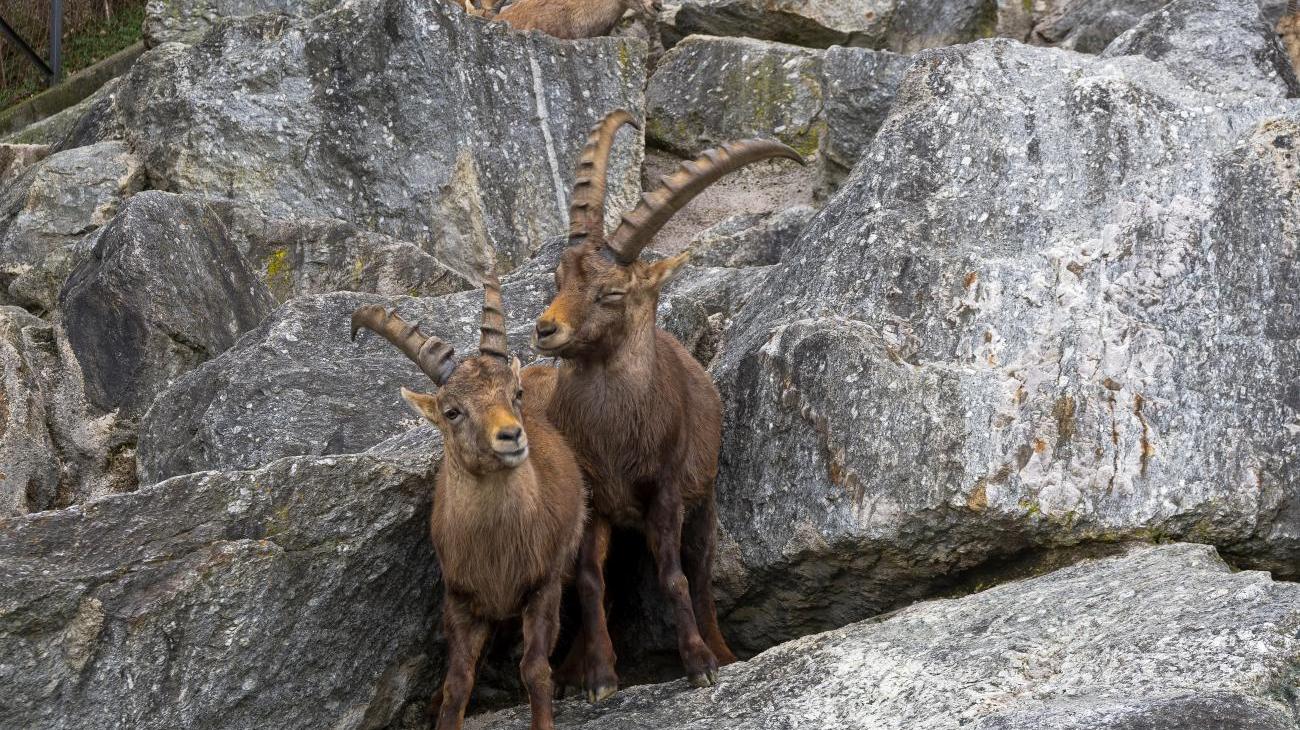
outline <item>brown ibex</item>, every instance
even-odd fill
[[[507,23],[513,28],[520,31],[537,30],[555,37],[565,39],[576,39],[596,37],[609,34],[628,9],[652,20],[662,7],[661,0],[519,0],[497,13],[485,10],[474,13],[491,17]]]
[[[710,585],[716,536],[715,480],[721,433],[721,397],[704,369],[673,336],[655,326],[660,287],[687,261],[687,253],[646,264],[637,258],[654,234],[685,204],[724,175],[750,163],[779,156],[804,163],[795,150],[775,141],[752,139],[729,143],[684,163],[636,206],[607,241],[603,225],[608,157],[618,128],[634,120],[625,112],[617,110],[593,128],[579,162],[570,212],[570,241],[555,274],[558,294],[536,323],[538,350],[564,360],[548,412],[578,456],[592,490],[592,514],[583,542],[576,573],[584,624],[566,669],[582,675],[557,681],[584,684],[589,701],[597,702],[617,690],[615,657],[605,621],[603,570],[613,525],[641,529],[656,563],[659,583],[673,604],[679,650],[690,682],[697,687],[716,683],[718,666],[735,660],[719,629]]]
[[[359,308],[352,316],[353,339],[361,326],[379,333],[409,357],[439,386],[436,396],[402,389],[402,396],[414,410],[438,427],[444,438],[444,456],[437,473],[430,527],[445,589],[443,616],[450,660],[441,695],[432,702],[439,730],[460,729],[480,653],[493,623],[522,614],[524,650],[520,670],[531,703],[533,730],[548,730],[553,727],[550,657],[558,634],[562,582],[570,573],[580,544],[586,513],[585,488],[572,451],[548,420],[544,410],[555,381],[554,368],[520,369],[519,361],[508,354],[500,292],[495,276],[484,281],[484,302],[479,355],[456,361],[451,347],[435,337],[426,337],[391,311],[372,305]]]

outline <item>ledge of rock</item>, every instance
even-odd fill
[[[922,602],[882,618],[795,640],[723,669],[720,684],[714,689],[692,690],[683,679],[665,685],[628,688],[595,709],[576,699],[563,703],[557,713],[557,728],[684,730],[698,728],[911,730],[918,727],[1005,730],[1128,728],[1242,728],[1288,730],[1295,727],[1293,699],[1289,699],[1300,664],[1300,585],[1272,581],[1265,572],[1233,572],[1208,546],[1188,544],[1135,548],[1119,557],[1086,562],[1033,579],[1002,585],[961,599]],[[526,711],[516,710],[469,718],[466,730],[502,730],[526,724]]]

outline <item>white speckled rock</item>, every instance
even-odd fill
[[[741,557],[724,571],[724,632],[744,652],[876,613],[924,595],[945,576],[1013,552],[1122,537],[1176,536],[1215,544],[1236,561],[1295,577],[1300,568],[1300,239],[1290,221],[1300,214],[1300,105],[1292,96],[1296,78],[1251,0],[1180,0],[1120,38],[1102,58],[994,40],[919,54],[902,84],[893,110],[847,182],[771,270],[764,286],[735,317],[713,369],[727,408],[718,489],[721,522]]]
[[[441,658],[428,637],[437,617],[437,571],[427,536],[431,465],[439,453],[436,441],[421,454],[284,459],[259,471],[199,474],[65,510],[0,520],[0,681],[6,689],[0,707],[0,726],[11,728],[312,728],[351,729],[382,727],[395,719],[408,701],[426,702]]]
[[[270,218],[334,218],[420,246],[469,278],[479,269],[482,251],[495,249],[500,272],[517,267],[547,236],[567,231],[567,207],[574,166],[590,126],[617,107],[642,117],[645,45],[641,41],[607,38],[573,42],[520,33],[472,17],[450,4],[420,0],[356,0],[307,19],[268,15],[223,22],[196,47],[165,43],[141,57],[123,83],[116,103],[129,141],[144,162],[151,184],[175,192],[227,198],[252,206]],[[611,171],[611,200],[624,209],[639,195],[640,137],[629,131],[620,136]]]
[[[792,641],[723,670],[719,687],[695,691],[682,680],[668,684],[630,688],[596,709],[572,700],[557,712],[557,727],[596,730],[693,730],[703,728],[759,730],[943,730],[965,728],[989,730],[1289,730],[1296,727],[1294,696],[1300,665],[1300,584],[1273,582],[1266,572],[1232,572],[1207,545],[1176,544],[1135,548],[1126,555],[1078,564],[1035,579],[1006,584],[964,598],[920,603],[883,618]],[[503,730],[522,726],[527,714],[517,710],[470,718],[466,730]]]

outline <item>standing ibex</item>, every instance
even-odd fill
[[[472,14],[491,17],[507,23],[517,31],[538,30],[552,36],[564,39],[590,38],[608,34],[629,9],[649,19],[655,18],[657,12],[662,9],[661,0],[520,0],[498,12],[494,9],[500,4],[497,0],[487,0],[481,10],[475,8],[466,0],[466,10]]]
[[[592,131],[579,162],[570,212],[570,243],[556,271],[557,296],[536,323],[538,349],[564,360],[548,413],[579,457],[592,489],[592,518],[584,537],[577,574],[584,624],[573,656],[580,658],[588,700],[599,701],[616,690],[615,657],[605,623],[603,570],[612,525],[637,528],[644,532],[656,563],[659,582],[673,603],[680,653],[691,684],[702,687],[716,682],[717,667],[735,660],[718,628],[710,583],[717,527],[714,488],[721,434],[720,396],[707,374],[678,341],[654,324],[660,289],[687,259],[686,253],[652,263],[637,261],[641,251],[676,211],[722,176],[749,163],[778,156],[804,163],[794,150],[778,142],[754,139],[728,143],[683,164],[642,200],[607,241],[603,225],[608,157],[618,128],[634,120],[623,110],[608,115]]]
[[[550,654],[557,639],[562,582],[571,570],[582,536],[586,507],[582,475],[568,446],[547,419],[544,409],[555,381],[554,368],[520,370],[519,360],[508,355],[500,293],[495,276],[486,278],[479,355],[456,362],[450,346],[379,306],[363,306],[352,315],[353,338],[362,326],[379,333],[409,357],[440,387],[436,396],[401,389],[404,400],[442,432],[445,454],[437,474],[431,520],[432,541],[440,564],[445,592],[443,614],[450,661],[440,700],[434,698],[438,730],[460,728],[473,683],[477,660],[493,622],[522,614],[524,651],[520,669],[532,708],[532,730],[553,728]]]

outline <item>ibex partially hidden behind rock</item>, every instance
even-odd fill
[[[520,669],[532,709],[533,730],[553,728],[550,657],[558,634],[561,584],[570,573],[582,535],[586,509],[582,475],[568,446],[546,418],[545,407],[556,380],[554,368],[530,368],[521,372],[519,361],[508,355],[500,293],[495,277],[485,280],[485,295],[479,355],[456,362],[450,346],[378,306],[361,307],[352,316],[353,338],[361,326],[379,333],[406,354],[440,387],[435,396],[402,389],[403,398],[422,416],[437,426],[443,435],[444,456],[437,473],[431,519],[432,542],[440,564],[445,592],[443,614],[450,661],[441,696],[432,702],[439,730],[460,729],[480,653],[493,622],[522,615],[524,651]]]
[[[704,368],[669,334],[655,325],[660,289],[687,259],[685,254],[650,263],[637,260],[642,249],[677,210],[722,176],[752,162],[777,157],[804,162],[793,149],[772,140],[746,140],[723,145],[681,165],[631,211],[607,241],[603,227],[607,161],[618,128],[633,121],[625,111],[612,113],[593,129],[579,163],[571,206],[570,243],[556,272],[557,296],[536,323],[538,349],[564,360],[548,413],[577,454],[592,488],[592,516],[583,543],[577,575],[584,625],[572,657],[580,658],[580,679],[590,701],[598,701],[617,689],[615,658],[605,622],[603,569],[613,524],[642,530],[656,562],[659,582],[673,604],[680,653],[691,683],[702,687],[716,682],[718,664],[735,660],[718,627],[711,586],[716,527],[714,485],[720,441],[721,399]]]
[[[520,31],[537,30],[558,38],[575,39],[603,36],[611,32],[628,9],[648,19],[653,19],[662,6],[660,0],[520,0],[497,12],[498,0],[485,0],[482,10],[474,9],[467,1],[466,8],[468,12],[506,22],[513,28]]]

